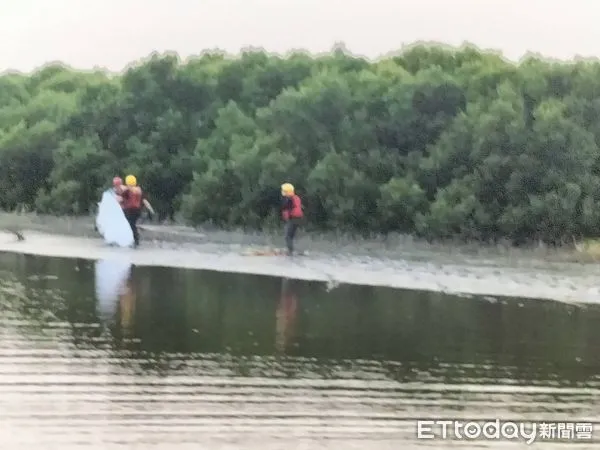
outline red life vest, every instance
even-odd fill
[[[292,205],[290,209],[283,209],[282,214],[284,220],[288,220],[292,218],[302,218],[303,214],[302,205],[300,197],[296,195],[292,195],[294,196],[289,197]]]
[[[142,205],[142,191],[140,187],[136,186],[134,187],[128,187],[124,196],[123,207],[123,209],[141,209]]]

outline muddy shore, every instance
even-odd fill
[[[92,218],[67,218],[6,215],[0,215],[0,251],[50,256],[98,259],[125,259],[136,265],[152,265],[258,274],[324,281],[330,289],[341,283],[386,286],[467,295],[482,295],[490,302],[501,296],[535,298],[580,303],[594,303],[600,301],[599,269],[596,264],[577,262],[568,253],[546,250],[519,250],[502,248],[430,246],[401,237],[386,240],[354,241],[340,237],[304,235],[299,238],[298,246],[309,254],[291,259],[284,256],[249,256],[253,249],[281,247],[281,236],[202,230],[175,226],[142,224],[142,246],[135,250],[106,247],[95,232]],[[22,229],[26,239],[18,242],[11,229]]]

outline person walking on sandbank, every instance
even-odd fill
[[[142,208],[145,206],[152,216],[155,213],[151,205],[145,197],[145,194],[137,184],[137,178],[133,175],[127,175],[125,182],[125,189],[122,190],[121,195],[123,199],[122,207],[125,216],[132,230],[134,238],[134,246],[139,247],[139,231],[137,226],[137,222],[141,216]]]
[[[304,216],[302,206],[302,202],[299,196],[295,194],[294,186],[288,182],[281,185],[282,205],[282,218],[285,223],[284,230],[285,238],[288,254],[289,256],[293,256],[294,250],[294,241],[297,230]]]

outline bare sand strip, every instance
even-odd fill
[[[593,265],[570,264],[563,271],[494,266],[487,261],[455,264],[372,258],[337,258],[325,255],[313,255],[291,259],[284,256],[245,256],[225,246],[188,245],[172,248],[162,248],[152,245],[134,250],[108,247],[99,239],[66,236],[62,235],[28,232],[26,241],[16,241],[14,234],[0,232],[0,251],[55,257],[125,260],[139,266],[157,266],[209,270],[293,278],[326,282],[331,289],[339,284],[367,285],[422,290],[465,295],[477,295],[491,297],[506,296],[554,300],[576,303],[600,303],[600,270]]]

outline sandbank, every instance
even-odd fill
[[[489,301],[496,301],[499,296],[545,299],[576,303],[595,303],[600,301],[598,269],[595,265],[574,263],[552,264],[530,267],[525,266],[515,267],[504,263],[475,258],[454,262],[450,259],[433,257],[428,260],[340,255],[334,256],[316,252],[293,258],[285,256],[248,256],[243,254],[243,245],[234,246],[207,241],[203,243],[193,242],[167,245],[158,241],[144,243],[139,249],[125,249],[106,246],[100,238],[73,236],[26,230],[26,241],[17,241],[14,234],[7,232],[0,233],[0,251],[54,257],[79,258],[95,260],[105,259],[126,261],[139,266],[157,266],[273,276],[325,282],[330,290],[340,284],[366,285],[430,291],[471,296],[482,296]]]

